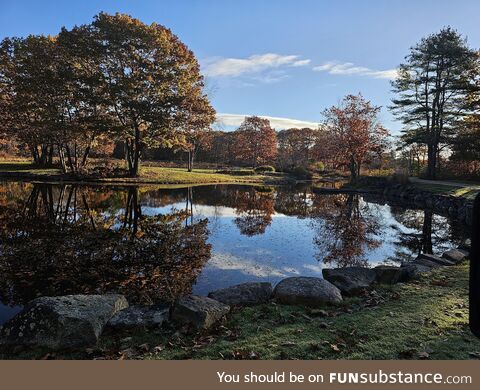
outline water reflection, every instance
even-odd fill
[[[207,220],[200,220],[188,226],[182,226],[188,215],[183,212],[173,212],[166,215],[144,216],[141,209],[138,186],[120,190],[101,190],[75,186],[62,186],[34,185],[29,192],[27,188],[18,195],[10,191],[7,201],[0,205],[1,230],[0,301],[10,305],[22,305],[39,295],[58,295],[80,293],[118,292],[126,294],[132,301],[141,302],[171,301],[180,295],[189,294],[196,278],[210,256],[211,246],[208,242]],[[21,196],[26,192],[30,194],[25,197]],[[109,206],[103,207],[106,202]]]
[[[295,275],[309,275],[320,276],[322,267],[371,266],[380,263],[396,263],[410,259],[422,252],[434,253],[456,245],[468,234],[461,225],[427,210],[407,209],[398,205],[387,205],[383,200],[351,194],[322,195],[313,193],[309,186],[295,187],[206,186],[175,189],[164,189],[157,187],[116,187],[34,184],[5,182],[0,185],[0,301],[9,306],[21,306],[36,296],[119,291],[138,302],[168,301],[187,293],[207,294],[211,290],[247,281],[264,280],[275,282],[284,277]],[[0,310],[0,319],[11,316],[12,311]]]
[[[378,236],[382,221],[377,207],[362,201],[357,194],[342,194],[335,196],[317,197],[314,206],[314,219],[319,232],[315,239],[315,244],[320,248],[316,258],[329,265],[334,264],[339,267],[352,266],[368,266],[367,252],[379,247],[381,242]]]

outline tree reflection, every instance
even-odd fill
[[[433,254],[435,248],[442,250],[448,249],[452,243],[460,244],[462,238],[469,234],[458,225],[444,217],[435,214],[430,210],[422,210],[406,209],[402,207],[392,207],[391,210],[392,215],[399,224],[399,226],[393,226],[396,230],[395,241],[395,256],[397,260],[407,260],[411,258],[411,253],[418,255],[422,253]]]
[[[0,271],[2,275],[0,282],[0,300],[11,305],[22,305],[39,295],[50,296],[80,293],[120,292],[135,302],[173,301],[178,296],[188,294],[200,271],[210,256],[211,247],[206,242],[208,237],[207,220],[202,220],[187,226],[182,225],[188,215],[184,212],[174,212],[166,215],[146,216],[142,215],[137,186],[119,192],[124,199],[123,207],[106,213],[96,209],[95,198],[98,192],[75,186],[64,186],[34,185],[27,197],[17,196],[0,205]]]
[[[318,260],[328,264],[335,263],[336,267],[357,266],[367,266],[366,251],[376,248],[380,245],[380,241],[376,236],[380,228],[380,220],[367,203],[362,202],[358,195],[350,194],[340,195],[319,195],[314,197],[313,213],[314,223],[319,232],[314,241],[319,249]]]
[[[274,210],[274,197],[272,193],[268,193],[260,192],[254,189],[250,189],[249,191],[240,191],[235,194],[235,209],[238,216],[234,220],[242,235],[252,236],[265,233],[266,229],[271,223]]]

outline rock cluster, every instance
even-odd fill
[[[438,214],[453,217],[471,227],[473,220],[473,202],[465,198],[439,194],[421,190],[416,187],[409,185],[394,184],[383,187],[383,195],[388,198],[402,201],[402,203],[409,203],[421,208],[431,209]]]
[[[124,296],[115,294],[97,295],[73,295],[57,297],[43,297],[33,300],[18,314],[0,328],[0,345],[7,346],[17,345],[46,347],[52,349],[61,349],[86,346],[95,344],[104,329],[117,330],[148,329],[159,328],[166,322],[182,325],[188,325],[197,330],[204,330],[210,328],[228,314],[231,306],[247,306],[267,303],[273,298],[277,303],[291,305],[301,305],[317,308],[342,302],[342,296],[356,295],[375,284],[392,284],[407,281],[433,268],[454,265],[464,260],[469,255],[465,245],[460,248],[446,251],[441,257],[429,254],[422,254],[412,261],[403,264],[399,267],[383,265],[373,268],[351,267],[332,269],[323,269],[323,278],[311,277],[289,277],[279,282],[273,290],[271,283],[245,283],[211,292],[208,297],[189,295],[180,299],[172,305],[130,306]]]

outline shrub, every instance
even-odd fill
[[[391,184],[395,184],[406,185],[409,183],[409,178],[407,174],[403,173],[396,172],[389,177],[389,181]]]
[[[325,169],[325,164],[323,162],[319,161],[312,164],[312,169],[317,170],[315,171],[323,172]]]
[[[265,193],[271,193],[275,192],[275,188],[270,186],[255,186],[254,189],[256,192]]]
[[[303,180],[311,180],[313,176],[312,173],[305,168],[303,167],[294,167],[290,172],[296,179]]]
[[[242,170],[236,169],[227,169],[223,170],[217,170],[216,173],[223,174],[225,174],[237,176],[245,176],[254,175],[255,173],[256,172],[252,169],[240,169]]]
[[[275,172],[275,168],[272,166],[268,165],[265,165],[257,167],[253,170],[256,172]]]

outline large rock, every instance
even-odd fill
[[[139,328],[160,328],[164,322],[168,321],[169,317],[169,307],[164,305],[153,305],[151,306],[132,306],[115,314],[108,322],[107,327],[114,330],[125,330]]]
[[[441,266],[450,266],[455,265],[455,263],[451,261],[441,257],[431,254],[420,254],[417,259],[424,259],[437,264]]]
[[[376,282],[382,284],[394,284],[399,282],[404,279],[405,270],[403,268],[394,266],[384,265],[379,265],[373,269],[376,275]]]
[[[180,299],[175,305],[172,314],[172,320],[182,324],[188,324],[192,325],[197,329],[207,329],[229,312],[230,307],[211,298],[192,295]]]
[[[458,249],[467,251],[467,253],[470,252],[471,248],[471,239],[466,239],[459,245]]]
[[[441,265],[436,262],[434,262],[424,258],[418,257],[411,263],[418,265],[430,268],[430,269],[433,268],[441,267]]]
[[[373,269],[361,267],[344,267],[346,268],[328,269],[323,269],[322,272],[325,279],[333,284],[341,290],[341,292],[347,295],[354,295],[359,293],[373,284],[376,280],[376,273]]]
[[[431,270],[431,267],[413,262],[409,263],[406,263],[402,264],[401,268],[403,269],[403,273],[402,277],[400,281],[407,281],[409,280],[418,278],[421,274],[425,273]]]
[[[240,305],[254,305],[264,303],[268,301],[271,298],[273,290],[271,284],[267,282],[252,282],[250,283],[245,283],[214,291],[208,294],[209,297],[225,304],[233,306]]]
[[[320,307],[329,304],[335,304],[341,302],[342,298],[340,290],[328,281],[320,278],[312,277],[289,277],[279,282],[274,289],[274,296],[277,302],[284,304],[295,305],[303,305],[311,307]]]
[[[442,257],[456,264],[457,264],[462,261],[468,256],[468,252],[464,250],[458,249],[452,249],[443,253]]]
[[[123,295],[74,295],[55,297],[41,297],[33,300],[18,314],[4,325],[0,331],[0,343],[4,345],[23,345],[40,346],[55,349],[71,348],[95,344],[105,325],[114,314],[128,307],[128,303]]]

